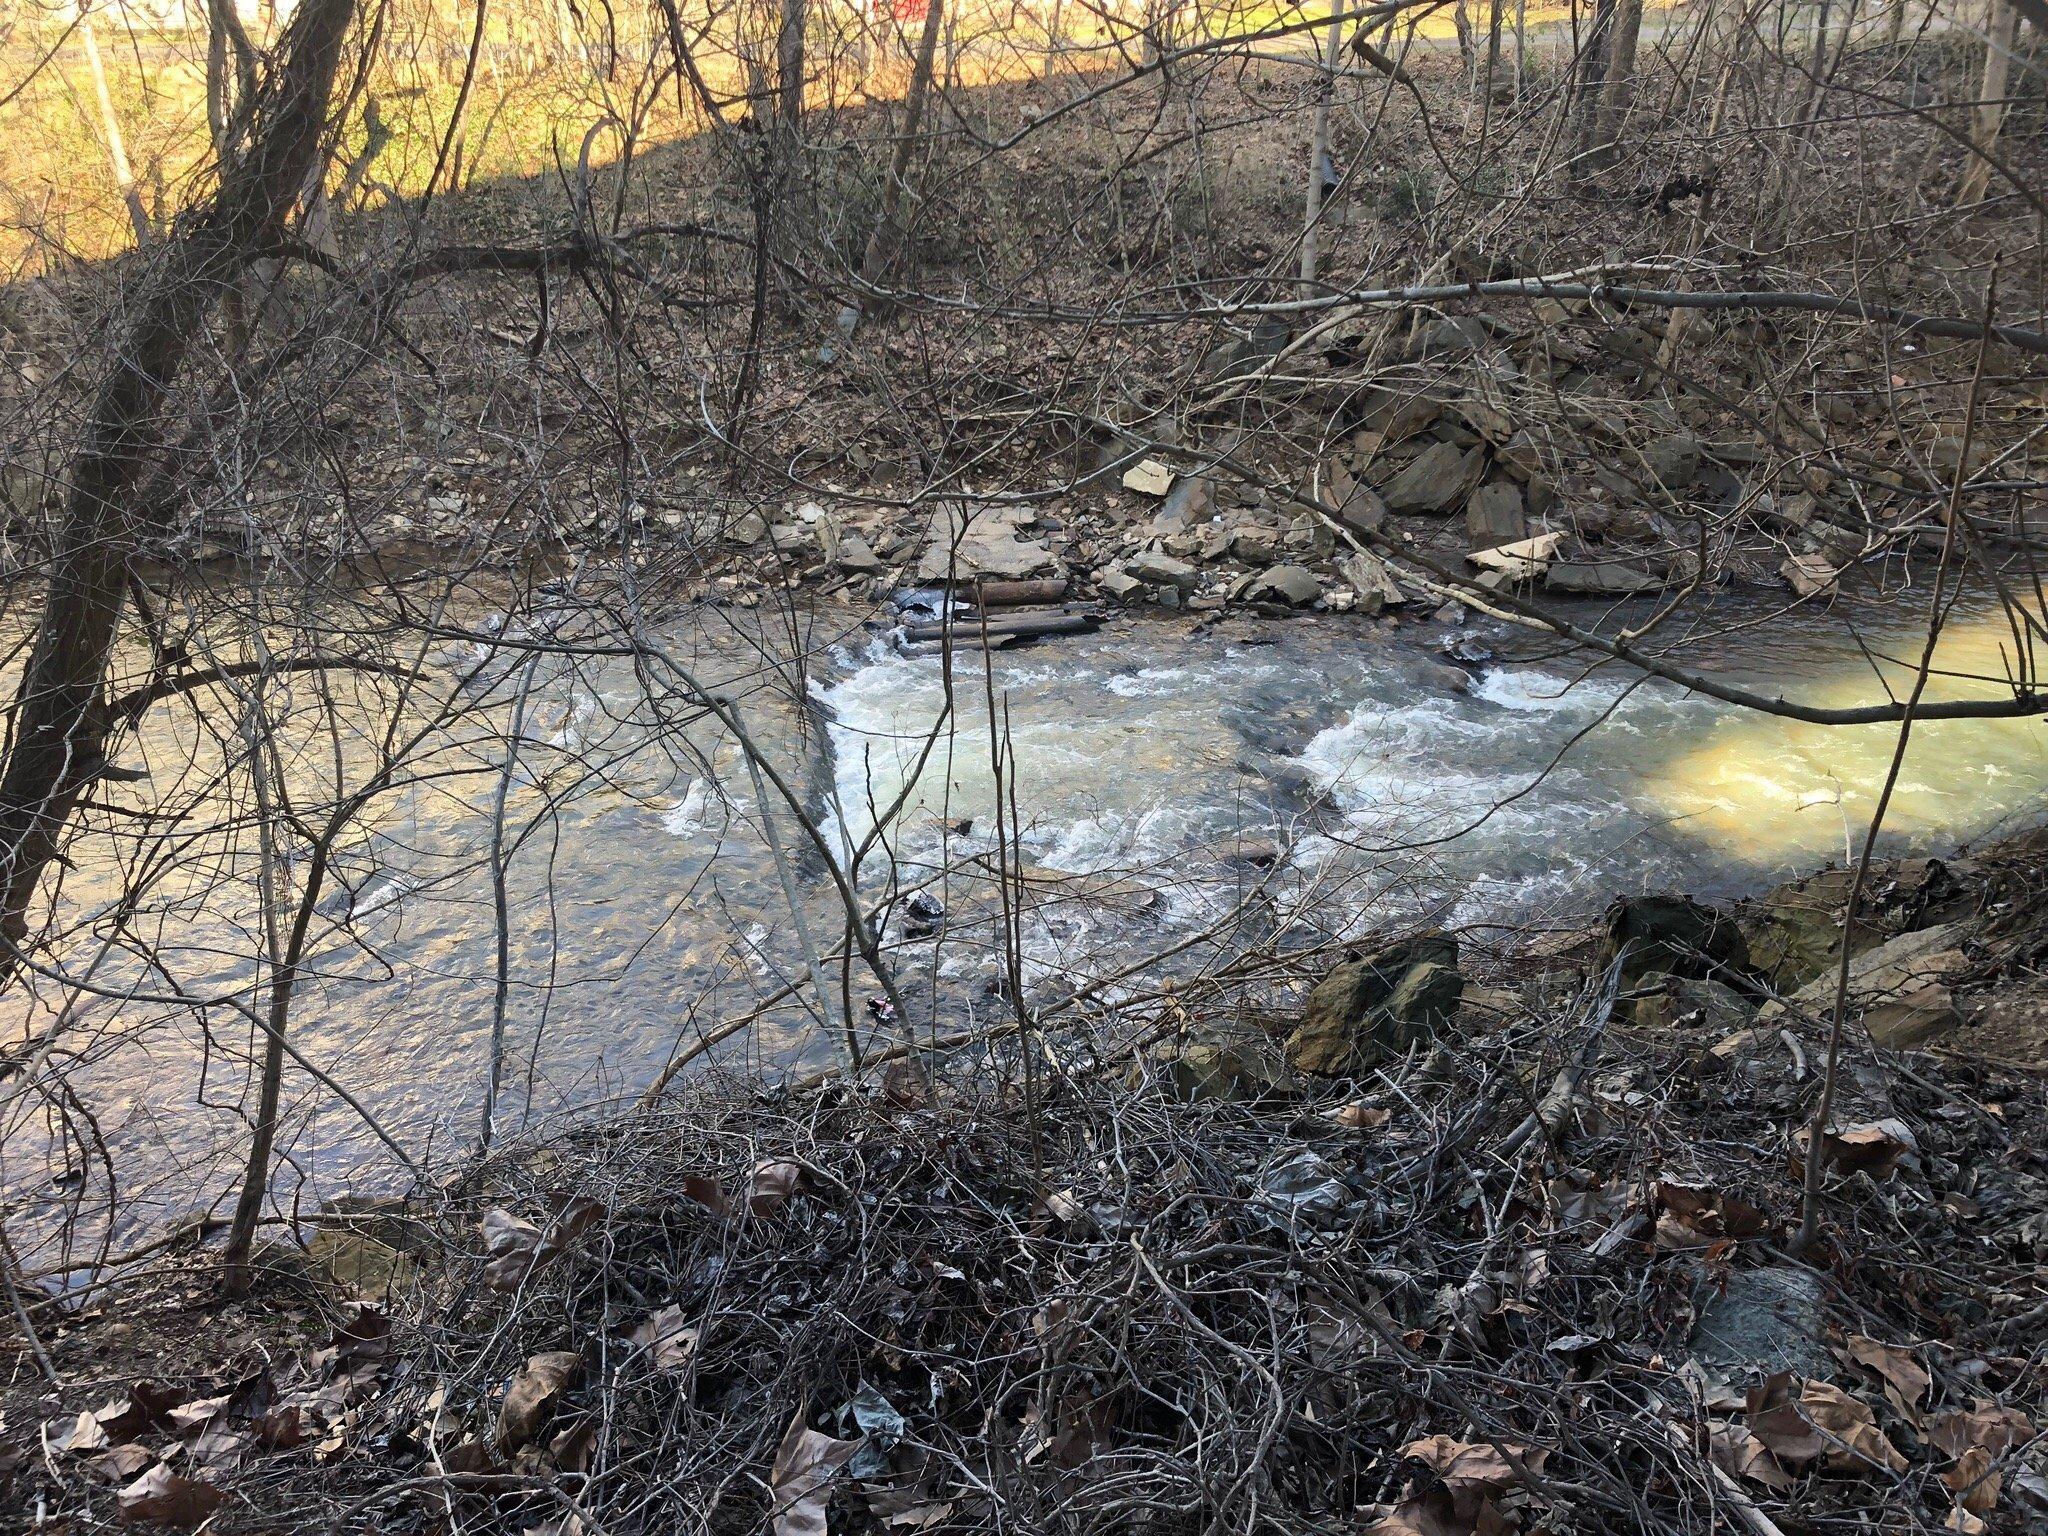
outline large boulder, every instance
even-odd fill
[[[1286,1040],[1286,1059],[1298,1069],[1323,1075],[1355,1075],[1400,1055],[1448,1023],[1458,1008],[1464,980],[1457,970],[1458,949],[1455,937],[1429,930],[1333,968],[1310,993],[1302,1020]]]
[[[1953,922],[1898,936],[1859,953],[1850,960],[1847,999],[1851,1015],[1860,1017],[1876,1043],[1887,1048],[1909,1049],[1948,1031],[1960,1022],[1949,983],[1967,971],[1969,962],[1961,947],[1968,925]],[[1816,976],[1784,1003],[1768,1002],[1759,1015],[1759,1023],[1769,1023],[1789,1013],[1823,1020],[1831,1015],[1840,979],[1839,971],[1828,971]]]
[[[1390,480],[1383,495],[1387,508],[1396,513],[1446,514],[1458,508],[1479,484],[1486,465],[1486,450],[1482,447],[1463,449],[1453,443],[1438,441],[1430,444]]]
[[[1473,492],[1466,505],[1466,521],[1473,549],[1488,549],[1519,541],[1526,536],[1525,503],[1521,487],[1511,480],[1496,480],[1483,485]]]
[[[921,581],[989,579],[1021,579],[1055,570],[1058,561],[1044,544],[1019,537],[1018,525],[1028,515],[1009,508],[974,507],[948,500],[935,507],[928,531],[928,543],[917,572]]]
[[[1314,573],[1303,566],[1295,564],[1279,564],[1271,567],[1250,581],[1243,594],[1250,600],[1275,602],[1292,607],[1305,607],[1313,604],[1322,597],[1321,585]]]
[[[1614,902],[1606,914],[1606,936],[1600,959],[1603,969],[1620,956],[1623,985],[1632,985],[1646,975],[1657,972],[1683,977],[1729,981],[1748,975],[1749,959],[1745,937],[1732,917],[1680,894],[1631,896]]]
[[[1388,508],[1378,492],[1353,472],[1348,464],[1340,460],[1330,464],[1326,478],[1325,503],[1331,507],[1340,523],[1353,532],[1362,535],[1376,531],[1384,524]]]
[[[1190,563],[1156,551],[1146,551],[1126,560],[1124,568],[1130,576],[1150,587],[1171,588],[1183,593],[1193,591],[1200,583],[1200,571]]]
[[[1163,1044],[1152,1053],[1157,1079],[1173,1097],[1190,1102],[1246,1102],[1264,1098],[1285,1087],[1291,1074],[1277,1042],[1266,1034],[1245,1027],[1205,1027],[1184,1040]]]
[[[1681,1029],[1700,1032],[1717,1041],[1748,1027],[1755,1016],[1756,1004],[1732,987],[1713,980],[1666,976],[1661,986],[1636,998],[1632,1010],[1637,1027],[1654,1030]]]

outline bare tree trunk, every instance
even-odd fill
[[[1599,135],[1600,153],[1603,163],[1610,161],[1617,147],[1632,105],[1634,78],[1643,10],[1642,0],[1617,0],[1613,18]]]
[[[1591,151],[1597,145],[1606,76],[1606,65],[1615,0],[1596,0],[1593,22],[1583,43],[1578,64],[1579,73],[1577,111],[1579,115],[1578,148],[1581,155]]]
[[[78,18],[78,32],[95,93],[100,118],[103,141],[117,188],[126,206],[138,247],[146,250],[153,242],[152,227],[133,176],[118,118],[115,113],[98,43],[96,23],[90,7],[81,7]]]
[[[888,273],[901,238],[902,202],[910,167],[934,75],[937,50],[943,24],[944,0],[928,0],[918,51],[905,98],[903,131],[892,153],[879,216],[865,249],[859,273],[862,285],[877,283]],[[840,330],[850,335],[858,325],[866,304],[858,292],[836,317]]]
[[[327,107],[354,0],[305,0],[285,34],[282,63],[257,97],[244,104],[243,152],[222,171],[218,191],[151,265],[87,420],[68,478],[70,487],[35,640],[17,693],[0,783],[0,977],[12,973],[28,935],[28,908],[80,796],[102,771],[110,720],[103,695],[143,513],[133,502],[150,465],[167,396],[210,309],[254,253],[274,244],[322,146]]]
[[[1325,198],[1329,189],[1329,123],[1342,44],[1344,0],[1331,0],[1329,22],[1322,54],[1322,67],[1314,116],[1306,183],[1304,223],[1299,258],[1299,276],[1305,296],[1317,279],[1319,263],[1319,237]]]
[[[783,137],[785,153],[794,154],[800,129],[804,95],[806,0],[783,0],[777,43],[778,81],[777,121]]]
[[[1955,202],[1963,207],[1982,201],[1988,187],[1992,167],[1988,156],[1996,149],[2006,111],[2004,98],[2009,87],[2012,51],[2015,40],[2015,10],[2009,0],[1991,0],[1987,18],[1985,50],[1970,140],[1972,153],[1958,186]]]

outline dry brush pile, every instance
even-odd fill
[[[73,1386],[59,1412],[14,1395],[10,1497],[86,1529],[118,1515],[234,1529],[602,1532],[1047,1530],[1502,1532],[2036,1530],[2048,1507],[2040,1440],[2048,1398],[2037,1355],[2048,1210],[2040,1082],[1928,1056],[1868,1090],[1886,1114],[1842,1130],[1831,1156],[1828,1239],[1803,1265],[1781,1249],[1797,1216],[1796,1130],[1813,1080],[1796,1045],[1716,1057],[1717,1030],[1695,1016],[1638,1029],[1616,971],[1598,971],[1483,1035],[1473,1025],[1367,1079],[1239,1103],[1177,1097],[1148,1068],[1042,1059],[1041,1102],[1017,1093],[1017,1059],[999,1047],[923,1078],[900,1066],[864,1090],[703,1081],[638,1114],[590,1120],[505,1152],[433,1201],[333,1219],[381,1264],[349,1268],[364,1306],[306,1298],[284,1272],[259,1301],[183,1325],[205,1337],[269,1316],[270,1351],[113,1393]],[[291,1318],[304,1349],[275,1340]]]

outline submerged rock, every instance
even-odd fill
[[[1286,1059],[1299,1070],[1334,1076],[1360,1073],[1403,1053],[1447,1024],[1457,1011],[1464,984],[1457,967],[1458,947],[1454,937],[1434,930],[1410,937],[1364,957],[1335,966],[1311,992],[1301,1021],[1286,1041]]]

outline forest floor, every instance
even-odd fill
[[[1876,866],[1852,944],[1849,1032],[1816,1243],[1795,1255],[1803,1132],[1825,1058],[1846,875],[1828,870],[1720,914],[1653,897],[1617,904],[1605,929],[1546,938],[1493,977],[1462,976],[1453,937],[1412,933],[1342,966],[1295,1011],[1193,1020],[1167,1006],[1103,1041],[1005,1037],[808,1086],[705,1076],[636,1111],[589,1113],[496,1152],[412,1199],[325,1211],[263,1249],[253,1291],[229,1300],[199,1232],[171,1242],[98,1290],[37,1302],[38,1337],[61,1388],[10,1338],[0,1468],[19,1529],[86,1531],[120,1519],[225,1531],[875,1531],[1348,1528],[1396,1536],[1536,1531],[2038,1530],[2048,1517],[2048,1378],[2039,1359],[2048,1253],[2046,838],[2032,834],[1962,858]]]

